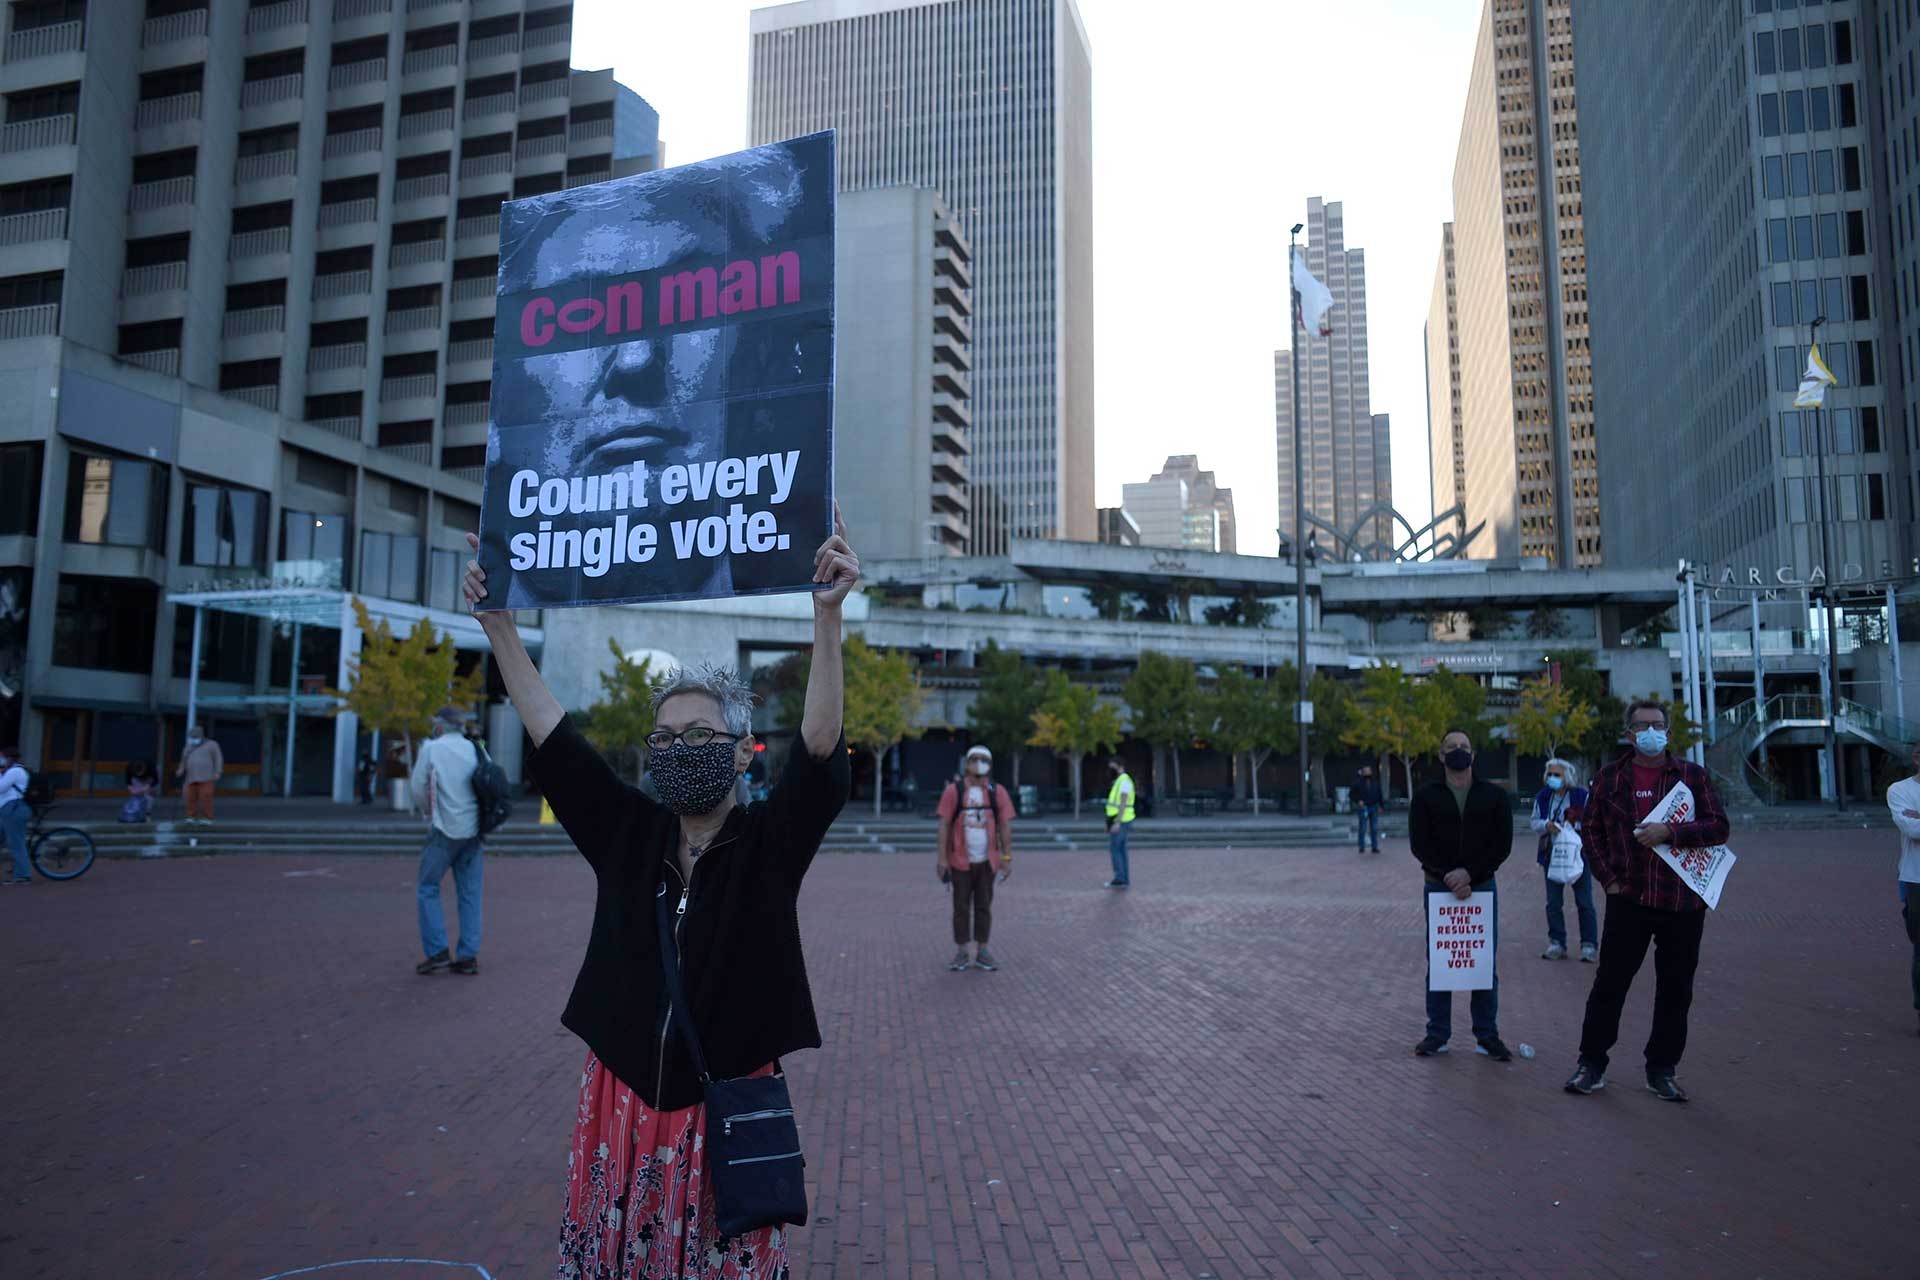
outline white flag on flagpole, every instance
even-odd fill
[[[1326,286],[1313,276],[1305,265],[1304,256],[1296,248],[1292,266],[1292,284],[1299,298],[1303,326],[1309,331],[1324,337],[1332,334],[1332,326],[1328,313],[1333,304],[1333,298]]]
[[[1837,380],[1821,357],[1817,343],[1810,348],[1807,365],[1802,377],[1794,403],[1796,407],[1819,407],[1823,405],[1826,386],[1837,385]]]

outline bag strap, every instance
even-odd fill
[[[697,1034],[693,1026],[691,1009],[685,995],[681,972],[673,940],[673,934],[667,903],[668,889],[663,878],[656,896],[656,913],[663,971],[670,1001],[682,1013],[677,1023],[681,1040],[688,1051],[703,1086],[712,1082]]]

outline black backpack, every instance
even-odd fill
[[[510,819],[513,812],[510,784],[503,770],[490,757],[484,748],[476,743],[479,759],[470,778],[478,812],[478,832],[483,835],[492,832]]]
[[[38,771],[29,771],[29,780],[22,797],[23,801],[31,808],[44,808],[52,804],[55,798],[53,786],[50,777]]]

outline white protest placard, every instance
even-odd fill
[[[1489,990],[1494,984],[1494,894],[1490,891],[1478,891],[1463,899],[1448,892],[1431,892],[1427,894],[1428,922],[1429,991]]]
[[[1716,909],[1723,887],[1737,856],[1725,845],[1675,850],[1669,843],[1654,847],[1655,854],[1711,909]],[[1692,821],[1696,812],[1696,801],[1689,787],[1677,782],[1640,824],[1660,823],[1670,825]]]

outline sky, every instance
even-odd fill
[[[1193,452],[1234,494],[1241,553],[1274,555],[1277,507],[1272,352],[1288,345],[1286,241],[1312,195],[1344,203],[1346,244],[1366,250],[1372,411],[1391,413],[1395,505],[1418,527],[1430,512],[1423,333],[1440,248],[1441,224],[1451,217],[1451,177],[1481,0],[1079,0],[1093,65],[1096,423],[1096,499],[1117,506],[1123,483],[1150,479],[1170,452]],[[657,109],[669,165],[739,150],[747,142],[748,35],[751,0],[575,0],[573,63],[582,69],[607,67]],[[1152,304],[1159,278],[1181,281],[1204,324],[1167,325]]]

